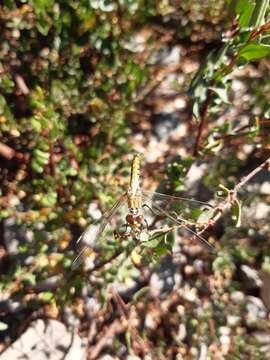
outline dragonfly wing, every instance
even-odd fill
[[[95,254],[94,250],[91,247],[86,245],[87,246],[84,246],[77,256],[75,258],[73,261],[71,268],[71,270],[74,270],[79,267],[83,260],[91,256],[91,255],[95,255]]]
[[[103,215],[101,219],[89,225],[86,229],[78,239],[76,243],[81,249],[79,253],[73,261],[71,268],[73,270],[77,268],[83,261],[86,258],[90,256],[94,256],[98,250],[98,244],[106,227],[111,221],[114,216],[119,209],[126,201],[127,196],[125,194],[117,200],[110,210],[109,210]],[[80,245],[83,244],[83,247]]]
[[[205,223],[209,217],[210,218],[213,212],[213,206],[209,203],[197,200],[190,198],[173,196],[154,192],[143,191],[143,196],[148,199],[148,202],[154,203],[166,211],[172,214],[173,213],[177,214],[177,218],[185,221],[191,223],[198,223],[203,218]]]
[[[209,202],[200,201],[196,199],[184,197],[174,196],[156,192],[152,192],[143,190],[143,193],[147,196],[152,198],[153,197],[162,200],[166,201],[170,201],[185,202],[194,203],[194,207],[197,203],[197,205],[201,205],[206,206],[210,208],[213,208],[213,204],[212,206]]]
[[[182,217],[177,215],[177,213],[171,213],[167,211],[165,207],[158,203],[158,200],[167,200],[171,197],[164,194],[152,193],[143,192],[143,198],[144,202],[151,208],[156,215],[160,215],[169,219],[173,223],[180,227],[184,228],[196,238],[203,247],[212,253],[216,253],[216,249],[205,239],[195,231],[191,229],[188,225],[188,221]],[[172,197],[178,201],[182,201],[181,198]],[[158,198],[155,202],[155,196]],[[182,199],[188,200],[190,199],[183,198]],[[154,200],[152,196],[150,195],[154,195]],[[197,202],[200,204],[201,202]]]

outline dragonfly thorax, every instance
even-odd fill
[[[140,189],[139,187],[136,189],[129,188],[128,193],[127,191],[127,196],[128,208],[133,210],[133,212],[135,212],[141,209],[142,205],[142,194]]]

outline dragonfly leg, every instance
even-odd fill
[[[144,224],[141,224],[141,232],[144,228],[145,227],[147,231],[149,230],[149,226],[147,221],[144,217]]]
[[[171,215],[175,216],[175,217],[178,221],[183,223],[184,224],[187,222],[180,216],[182,215],[178,216],[180,215],[178,214],[174,211],[170,213],[172,214]]]
[[[129,236],[130,232],[128,232],[129,225],[126,223],[124,224],[122,224],[119,228],[119,230],[114,230],[114,234],[115,238],[119,238],[120,239],[124,237]],[[120,229],[125,228],[122,230]]]
[[[147,208],[150,210],[153,215],[157,216],[157,214],[148,204],[144,203],[142,206],[142,208],[146,207]]]
[[[195,226],[194,222],[189,221],[185,219],[181,216],[181,213],[180,215],[178,214],[174,211],[170,213],[171,215],[175,216],[175,219],[181,223],[182,223],[182,226],[186,225]]]
[[[122,235],[118,230],[114,230],[114,233],[113,231],[115,239],[117,240],[121,239]]]
[[[126,223],[124,224],[120,227],[125,227],[124,233],[126,234],[128,230],[129,225],[127,224],[129,223]]]

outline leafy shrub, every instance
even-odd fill
[[[185,191],[185,177],[193,164],[200,161],[208,164],[208,171],[200,180],[213,196],[222,182],[221,201],[226,198],[248,165],[256,167],[265,158],[269,143],[268,127],[269,107],[265,94],[269,86],[267,79],[251,79],[257,85],[242,114],[250,114],[246,123],[238,116],[229,122],[224,115],[230,112],[237,100],[233,87],[233,72],[240,71],[247,65],[269,56],[269,23],[265,22],[268,12],[268,1],[227,1],[229,8],[223,1],[195,2],[142,1],[138,0],[108,2],[103,0],[79,1],[22,1],[4,0],[0,8],[1,23],[0,74],[1,191],[0,216],[7,232],[24,228],[24,234],[15,252],[3,257],[3,273],[0,286],[3,300],[10,298],[11,304],[6,313],[38,309],[41,304],[48,303],[54,310],[56,302],[61,310],[77,298],[86,282],[82,271],[70,272],[75,240],[89,221],[87,211],[89,203],[98,200],[101,209],[108,207],[123,190],[128,168],[127,154],[132,149],[128,141],[141,120],[134,117],[138,108],[145,109],[143,99],[150,81],[155,77],[155,58],[160,38],[172,29],[174,37],[167,41],[201,47],[208,56],[189,85],[190,109],[195,120],[196,133],[190,134],[189,156],[168,165],[167,184],[172,191]],[[179,308],[175,314],[172,296],[171,328],[175,329],[182,302],[187,309],[183,317],[189,331],[195,333],[189,355],[198,349],[202,338],[210,342],[211,318],[219,328],[226,322],[228,298],[238,290],[237,267],[247,263],[268,271],[269,252],[264,245],[257,246],[255,229],[265,239],[269,230],[265,220],[250,219],[240,227],[241,202],[234,199],[231,218],[226,222],[227,230],[222,229],[220,252],[213,264],[212,304],[205,303],[205,312],[194,309],[191,301],[181,296],[178,300]],[[157,339],[156,348],[163,354],[174,341],[188,353],[190,344],[185,344],[174,335],[165,345],[162,332],[148,330],[147,337]],[[118,269],[114,267],[111,272],[100,272],[92,281],[97,286],[89,292],[94,298],[96,288],[102,290],[102,284],[113,280]],[[246,329],[244,341],[234,328],[234,343],[239,355],[249,341]],[[207,282],[200,278],[191,282],[200,294],[206,295]],[[246,206],[259,200],[264,196],[255,190],[246,200]],[[237,236],[250,239],[246,249],[233,241]],[[151,301],[141,302],[140,295],[136,293],[138,308],[143,305],[146,313]],[[228,309],[241,315],[241,305],[230,304]],[[157,256],[164,254],[164,249],[150,243]],[[130,266],[123,275],[128,277],[138,270]],[[249,355],[256,352],[253,344],[245,349]],[[230,27],[228,14],[235,16],[234,27]],[[226,33],[222,40],[220,32]],[[16,308],[17,298],[21,304]],[[206,274],[212,271],[207,267]]]

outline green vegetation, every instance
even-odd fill
[[[160,359],[168,359],[180,354],[185,358],[197,358],[204,344],[210,346],[209,357],[264,359],[264,350],[255,338],[256,332],[270,330],[267,322],[270,300],[264,289],[267,279],[259,286],[238,271],[244,265],[264,279],[270,278],[269,226],[265,208],[269,199],[269,174],[266,167],[259,172],[262,179],[255,178],[232,193],[241,178],[259,166],[269,155],[270,144],[269,73],[270,42],[269,1],[236,0],[226,1],[164,1],[122,0],[118,1],[3,0],[0,6],[0,190],[0,218],[2,223],[0,297],[0,332],[12,340],[18,336],[18,327],[21,321],[37,314],[63,319],[67,308],[83,322],[87,322],[87,308],[82,299],[82,293],[97,302],[100,308],[93,313],[98,331],[102,332],[108,322],[125,316],[136,325],[126,325],[117,333],[108,353],[145,355],[149,353]],[[215,199],[217,205],[228,201],[215,225],[202,234],[219,250],[216,257],[196,249],[190,252],[187,246],[182,247],[183,255],[174,265],[182,280],[177,286],[155,297],[151,291],[151,274],[171,248],[168,244],[177,235],[168,233],[161,241],[154,239],[144,245],[143,257],[148,261],[140,265],[140,255],[132,253],[131,259],[120,272],[119,263],[95,272],[81,268],[71,271],[76,239],[87,225],[96,218],[88,208],[92,202],[102,210],[109,208],[125,189],[133,147],[145,150],[145,169],[146,187],[153,189],[153,185],[180,196],[186,191],[203,200]],[[163,147],[166,139],[160,141],[160,152],[152,162],[148,156],[153,150],[150,145],[155,129],[155,117],[169,102],[171,89],[185,99],[184,111],[176,110],[179,121],[187,129],[187,135],[168,140],[168,147]],[[126,311],[121,310],[121,303],[104,289],[116,279],[126,285],[137,281],[137,288],[124,296]],[[196,193],[187,185],[191,169],[197,165],[205,166]],[[178,64],[169,65],[161,53],[176,46],[181,48]],[[252,297],[258,297],[267,314],[251,318]],[[163,96],[158,90],[163,81],[170,83],[168,95]],[[115,241],[110,248],[119,247],[119,241]]]

